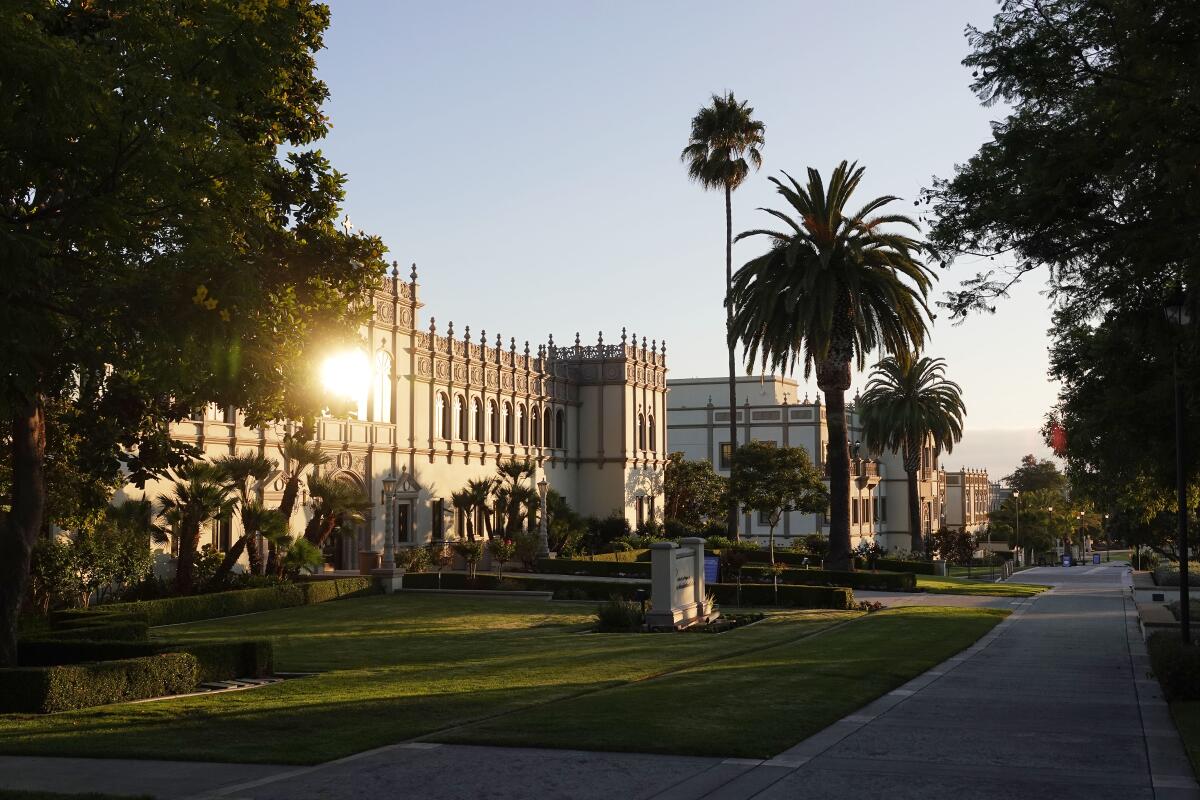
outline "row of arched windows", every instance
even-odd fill
[[[505,401],[499,407],[496,400],[489,399],[485,410],[480,398],[472,398],[469,418],[465,397],[456,394],[452,403],[444,392],[436,394],[434,429],[441,438],[468,441],[529,445],[556,448],[565,448],[565,416],[562,410],[547,412],[542,419],[536,406],[528,411],[524,403],[517,403],[515,410],[511,402]]]
[[[657,433],[653,415],[639,413],[637,419],[637,429],[636,433],[638,449],[655,451],[657,448]]]

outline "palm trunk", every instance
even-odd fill
[[[829,443],[827,461],[829,470],[831,515],[829,541],[829,551],[825,565],[827,569],[840,570],[849,570],[851,565],[850,510],[850,463],[845,406],[845,388],[829,388],[824,390],[825,397]],[[850,371],[847,363],[846,372]]]
[[[729,440],[731,447],[731,457],[736,456],[737,442],[737,434],[736,359],[735,354],[736,346],[733,332],[732,275],[732,234],[731,189],[727,184],[725,190],[726,240],[726,287],[725,298],[728,354],[729,386]],[[736,541],[740,540],[737,502],[731,499],[728,510],[727,524],[729,536]]]
[[[245,545],[248,561],[248,570],[251,575],[259,575],[263,574],[263,570],[260,537],[257,531],[252,531],[245,534]]]
[[[278,550],[275,541],[268,539],[267,545],[268,551],[268,555],[266,565],[264,570],[264,574],[270,576],[277,576],[282,568]]]
[[[215,586],[220,585],[236,564],[247,545],[247,535],[242,535],[230,548],[214,575],[211,582]]]
[[[924,554],[924,547],[921,517],[921,506],[917,469],[907,471],[907,487],[909,522],[911,534],[911,549],[914,554]]]
[[[192,593],[194,580],[194,564],[200,536],[200,525],[198,521],[187,520],[181,526],[179,553],[177,560],[175,583],[175,590],[177,595],[187,595]]]
[[[46,498],[45,475],[44,471],[46,443],[44,404],[41,396],[37,395],[28,401],[18,404],[10,421],[10,445],[12,474],[11,506],[0,528],[0,667],[17,666],[17,631],[20,608],[28,586],[32,550],[43,525]]]

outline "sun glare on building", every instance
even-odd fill
[[[322,385],[330,394],[342,399],[357,400],[366,395],[371,382],[371,368],[369,360],[363,351],[355,349],[332,354],[323,362],[320,373]]]

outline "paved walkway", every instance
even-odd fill
[[[310,768],[0,757],[0,784],[10,788],[153,793],[162,798],[230,798],[237,800],[406,797],[435,799],[522,798],[689,800],[777,800],[781,798],[1004,798],[1115,798],[1173,800],[1200,796],[1156,682],[1146,678],[1146,659],[1129,596],[1127,570],[1116,565],[1022,571],[1020,581],[1056,584],[1055,590],[1028,601],[1004,600],[1016,612],[971,648],[771,760],[759,761],[410,743],[391,746]]]

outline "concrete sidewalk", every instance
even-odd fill
[[[163,798],[231,798],[235,800],[375,799],[381,796],[436,800],[495,798],[710,800],[805,798],[1014,798],[1200,798],[1200,793],[1156,682],[1146,677],[1147,663],[1123,569],[1113,568],[1046,568],[1021,572],[1020,581],[1055,584],[1057,589],[1033,599],[960,598],[1014,607],[1014,614],[965,651],[769,761],[407,743],[383,748],[310,768],[64,759],[0,758],[4,788],[150,793]]]

